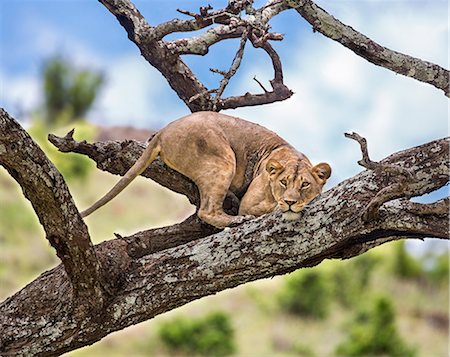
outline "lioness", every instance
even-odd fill
[[[313,167],[306,156],[296,150],[284,140],[271,131],[259,125],[237,118],[214,112],[197,112],[172,122],[152,137],[140,158],[107,194],[89,208],[80,214],[85,217],[108,202],[124,189],[129,183],[146,169],[158,155],[165,164],[189,178],[198,186],[201,201],[198,213],[199,218],[216,227],[221,228],[238,224],[244,221],[270,212],[278,207],[288,219],[295,219],[306,204],[320,194],[324,185],[331,174],[331,167],[324,162]],[[239,216],[227,215],[223,209],[223,202],[227,193],[240,199]]]

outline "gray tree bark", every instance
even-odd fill
[[[394,174],[368,169],[324,193],[310,204],[297,221],[284,221],[278,212],[266,215],[236,227],[219,232],[193,217],[175,226],[141,232],[129,237],[121,237],[96,245],[95,252],[86,257],[79,253],[71,255],[72,262],[88,260],[80,269],[68,269],[64,247],[82,245],[88,254],[90,249],[83,245],[87,234],[81,226],[73,225],[55,241],[49,233],[47,237],[62,257],[62,264],[46,273],[0,304],[0,355],[57,355],[95,342],[112,332],[143,321],[204,296],[254,280],[287,273],[299,268],[313,266],[328,258],[349,258],[388,241],[407,238],[422,239],[430,237],[448,239],[448,198],[431,205],[419,205],[406,200],[395,200],[380,206],[377,220],[364,221],[360,215],[381,190],[398,181]],[[42,217],[52,215],[62,209],[63,217],[52,216],[55,224],[68,217],[75,222],[79,222],[79,214],[55,169],[32,140],[5,111],[0,110],[0,161],[20,184],[26,186],[26,197],[31,200],[43,226],[47,224]],[[404,197],[411,197],[431,192],[449,183],[449,139],[445,138],[394,154],[379,163],[407,169],[412,179],[405,184]],[[104,143],[91,144],[74,142],[69,136],[61,139],[60,145],[71,145],[74,151],[83,151],[94,159],[100,167],[109,171],[122,173],[132,165],[142,149],[140,144],[113,145],[105,157]],[[39,204],[43,191],[63,199],[61,203]],[[178,174],[161,167],[161,173],[152,177],[171,186],[164,177]],[[184,193],[195,197],[196,189],[185,180]],[[121,161],[112,160],[116,155],[121,156]]]

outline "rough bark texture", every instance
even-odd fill
[[[51,162],[18,123],[9,116],[4,109],[0,107],[0,163],[20,185],[26,198],[30,201],[45,231],[48,241],[55,249],[58,256],[61,260],[74,288],[73,298],[79,299],[84,308],[99,307],[103,304],[108,287],[93,247],[85,224],[78,212],[63,178]]]
[[[110,284],[111,293],[99,309],[91,310],[79,309],[80,303],[73,299],[72,281],[62,265],[45,273],[19,292],[0,304],[0,350],[2,355],[57,355],[95,342],[110,333],[145,320],[201,297],[254,280],[286,273],[302,267],[314,266],[327,258],[347,258],[361,253],[373,247],[395,239],[434,237],[448,239],[448,210],[435,208],[449,203],[437,203],[424,212],[408,202],[391,201],[381,207],[378,220],[364,223],[360,215],[372,198],[389,183],[390,177],[373,171],[365,171],[321,195],[307,207],[299,220],[285,222],[278,213],[266,215],[237,227],[218,232],[193,217],[178,225],[138,233],[132,236],[112,240],[96,245],[96,253],[104,275]],[[428,193],[448,183],[449,175],[449,139],[442,139],[392,155],[380,163],[398,165],[409,170],[419,179],[410,187],[412,196]],[[113,161],[102,155],[89,154],[101,168],[114,172],[121,171],[132,164],[141,151],[135,148],[125,152],[120,144],[111,146],[113,156],[122,153],[122,162]],[[40,150],[33,146],[26,155],[36,165],[34,171],[41,172],[46,163],[36,153]],[[11,142],[2,139],[0,159],[4,166],[5,157],[10,155]],[[35,206],[38,216],[49,207]],[[6,125],[4,120],[6,113],[2,112],[2,124]],[[17,133],[22,133],[21,127],[16,126]],[[162,169],[160,176],[166,175],[166,169]],[[95,303],[95,296],[91,296],[91,302]],[[15,136],[8,139],[17,141]]]

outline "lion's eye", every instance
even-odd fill
[[[308,182],[303,182],[301,186],[302,189],[305,189],[309,187],[310,185],[310,183]]]
[[[284,188],[286,188],[287,184],[287,181],[285,180],[280,180],[280,185]]]

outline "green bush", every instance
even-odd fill
[[[74,153],[62,153],[52,144],[48,141],[47,137],[49,133],[56,132],[53,128],[46,126],[44,122],[40,120],[34,120],[32,125],[28,130],[33,139],[34,139],[61,173],[66,180],[80,179],[82,180],[87,178],[89,174],[96,165],[86,156]],[[78,137],[88,141],[93,140],[96,134],[96,128],[92,125],[83,121],[79,121],[71,126],[75,128],[75,132]],[[59,132],[63,132],[65,130],[58,130]]]
[[[228,315],[221,312],[215,312],[209,314],[202,318],[198,319],[189,319],[180,317],[168,322],[163,323],[159,328],[158,334],[165,345],[171,352],[184,353],[191,355],[216,356],[224,356],[232,354],[235,350],[234,333]]]
[[[298,342],[299,343],[296,343],[292,349],[292,353],[298,356],[307,357],[314,357],[317,355],[311,347]]]
[[[432,250],[426,254],[424,258],[425,262],[424,265],[428,268],[424,269],[426,276],[433,284],[440,285],[447,285],[449,281],[449,272],[450,268],[449,265],[450,261],[449,256],[449,250],[443,251],[445,252]]]
[[[350,307],[357,303],[361,297],[361,296],[367,289],[369,287],[371,275],[375,267],[378,263],[379,259],[372,254],[365,253],[365,254],[353,258],[346,262],[340,262],[336,263],[336,268],[331,272],[331,276],[333,284],[333,294],[338,302],[342,304],[345,307]]]
[[[317,269],[310,269],[306,270],[300,270],[292,274],[288,277],[279,297],[279,301],[283,309],[291,313],[302,316],[320,319],[326,318],[329,312],[329,308],[331,301],[331,291],[328,276],[323,272]]]
[[[395,324],[395,312],[391,302],[388,298],[382,297],[375,300],[373,305],[368,309],[359,309],[349,327],[349,332],[348,339],[337,347],[336,351],[337,355],[346,356],[395,356],[408,357],[416,355],[414,349],[407,346],[398,333]]]
[[[93,70],[87,69],[80,69],[76,67],[68,60],[60,56],[56,56],[46,61],[43,66],[42,76],[44,100],[43,105],[43,113],[46,124],[53,126],[57,126],[77,121],[85,117],[93,105],[99,93],[104,81],[103,74]]]
[[[406,249],[405,245],[405,241],[401,240],[403,241],[396,242],[394,254],[393,265],[393,270],[396,275],[400,278],[405,279],[417,279],[421,277],[423,272],[421,263],[409,254]]]

